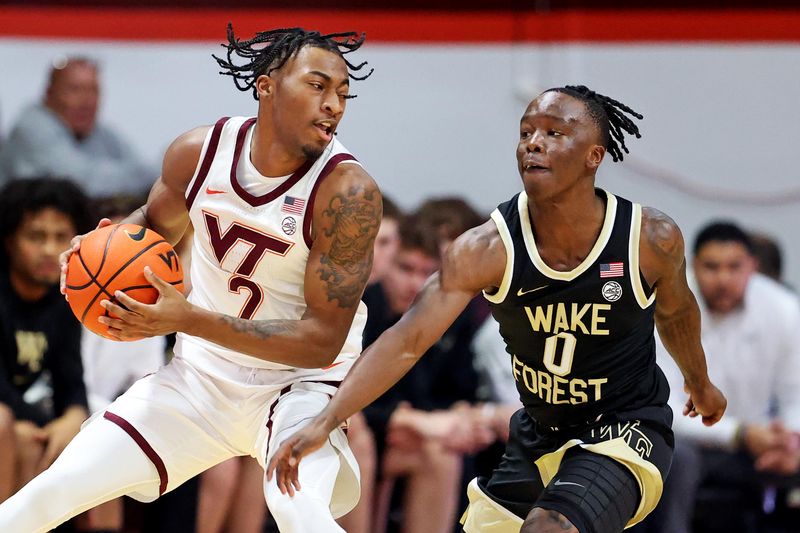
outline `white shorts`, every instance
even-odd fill
[[[245,367],[217,356],[208,355],[190,362],[179,356],[155,373],[139,380],[100,415],[121,427],[137,442],[159,471],[160,485],[151,492],[130,494],[137,500],[148,502],[175,488],[192,477],[233,456],[252,455],[263,467],[282,441],[308,422],[325,407],[351,365],[352,359],[329,370],[313,369],[272,370]],[[341,427],[330,435],[330,442],[339,454],[340,465],[330,509],[335,518],[354,508],[360,495],[359,470]]]

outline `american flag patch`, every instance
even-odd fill
[[[606,263],[600,264],[600,278],[607,278],[624,277],[624,262],[613,262],[611,263]]]
[[[299,215],[302,215],[305,204],[305,200],[287,195],[284,199],[281,209],[282,212]]]

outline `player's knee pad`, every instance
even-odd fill
[[[569,519],[581,533],[620,533],[634,515],[640,498],[638,484],[634,476],[624,465],[609,457],[585,451],[578,451],[567,456],[562,462],[557,474],[551,481],[534,506],[557,511]]]
[[[519,533],[523,520],[490,498],[487,494],[483,492],[478,484],[477,479],[473,479],[468,486],[467,492],[469,504],[461,520],[465,533]]]

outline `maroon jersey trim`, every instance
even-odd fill
[[[103,415],[104,418],[117,425],[127,433],[137,444],[151,461],[155,467],[159,475],[160,480],[159,491],[159,496],[163,495],[166,490],[168,482],[168,476],[167,471],[162,459],[160,457],[136,428],[125,419],[106,410]]]
[[[192,205],[204,182],[210,169],[212,163],[218,147],[223,126],[229,119],[229,117],[223,117],[216,122],[200,168],[194,182],[186,199],[186,204],[187,210],[191,209]]]
[[[344,161],[358,161],[355,157],[348,153],[341,153],[334,156],[327,162],[313,186],[307,203],[303,223],[303,237],[308,248],[311,248],[313,241],[311,234],[311,226],[313,218],[314,206],[315,198],[319,187],[322,182],[333,170],[338,164]]]
[[[236,171],[243,148],[245,136],[250,127],[255,123],[256,118],[250,118],[242,124],[237,135],[234,153],[231,166],[230,175],[231,184],[233,189],[239,197],[253,207],[262,206],[272,201],[285,193],[303,177],[313,165],[314,161],[307,161],[279,186],[275,189],[266,194],[259,196],[252,195],[243,188],[239,183],[236,176]]]

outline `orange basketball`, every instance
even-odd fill
[[[109,316],[108,312],[99,304],[106,299],[116,303],[115,292],[122,291],[134,299],[147,304],[156,303],[159,292],[144,278],[144,267],[149,266],[156,275],[179,290],[183,291],[183,271],[177,255],[170,244],[156,232],[134,224],[119,224],[104,227],[91,232],[81,242],[80,249],[70,257],[66,282],[66,292],[71,309],[78,319],[91,331],[106,338],[112,338],[107,333],[107,326],[98,322],[98,316]]]

